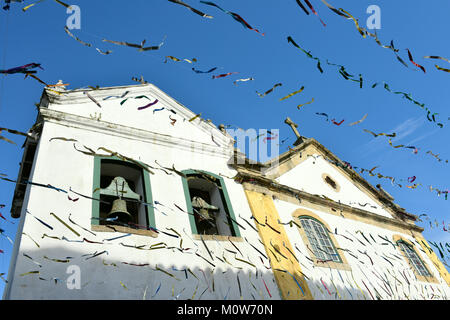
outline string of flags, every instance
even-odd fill
[[[395,49],[392,40],[390,46],[382,45],[376,34],[372,34],[360,27],[358,20],[349,13],[343,9],[337,9],[323,0],[321,0],[331,11],[349,20],[353,20],[357,29],[364,38],[367,36],[373,37],[377,43],[384,48],[390,49],[396,54],[396,58],[403,64],[407,66],[397,53],[399,50]],[[360,280],[372,299],[384,296],[383,291],[391,297],[395,297],[397,293],[392,290],[391,283],[387,280],[387,275],[382,276],[378,274],[374,274],[382,281],[382,285],[375,286],[367,277],[368,286],[361,278]],[[22,66],[4,70],[0,70],[2,74],[11,74],[22,73],[35,79],[50,88],[53,86],[47,84],[34,75],[38,72],[32,69],[41,68],[40,64],[34,63]],[[230,264],[222,255],[223,260],[216,256],[208,247],[205,241],[201,239],[205,251],[199,253],[195,252],[198,257],[207,261],[210,265],[215,266],[220,262]],[[160,49],[163,43],[157,46],[151,46],[145,47],[145,40],[139,44],[103,39],[103,42],[134,48],[141,52],[144,51],[152,51]],[[333,295],[332,290],[337,298],[342,299],[344,292],[339,292],[331,272],[331,278],[321,277],[320,280],[325,290],[329,296]],[[348,250],[348,253],[352,252],[352,257],[360,257],[364,256],[366,260],[360,260],[360,264],[374,265],[376,251],[360,250],[354,250],[339,248],[343,250]],[[265,35],[251,26],[238,14],[223,9],[213,2],[205,1],[199,1],[204,4],[215,7],[227,14],[246,28],[257,32],[263,35]],[[332,64],[327,61],[327,65],[333,65],[338,67],[338,72],[344,79],[358,83],[361,89],[363,86],[363,79],[361,73],[357,76],[348,72],[344,66]],[[235,260],[241,262],[242,267],[248,265],[256,268],[256,262],[243,256],[238,244],[234,243],[230,240],[232,246],[230,251],[235,253]],[[163,243],[155,245],[141,246],[131,245],[120,243],[120,245],[138,250],[144,250],[167,249],[172,250],[175,248]],[[92,243],[95,244],[104,244],[104,241],[111,241],[130,236],[130,234],[126,234],[115,238],[107,239],[97,242],[83,238],[83,240],[69,240],[64,236],[60,237],[44,235],[47,237],[57,240]],[[4,177],[0,177],[4,181],[29,184],[36,186],[48,188],[58,192],[69,193],[63,189],[48,184],[29,181],[23,181],[19,182]],[[54,218],[53,222],[58,222],[71,232],[71,236],[82,237],[75,227],[70,225],[53,212],[49,214]],[[296,0],[299,7],[309,16],[308,7],[311,12],[318,17],[324,28],[326,25],[318,15],[318,10],[313,7],[310,1],[304,0],[306,8],[300,0]],[[183,6],[192,12],[205,18],[213,18],[213,17],[200,11],[181,1],[177,0],[167,0],[170,2]],[[173,238],[180,238],[180,244],[178,249],[183,253],[187,253],[191,248],[182,248],[181,234],[172,228],[171,233],[160,230],[155,230]],[[320,63],[320,59],[313,56],[310,52],[303,49],[295,43],[293,39],[289,35],[288,40],[293,45],[304,52],[308,57],[317,61],[317,67],[322,74],[324,71]],[[108,250],[102,250],[88,254],[85,260],[89,260],[101,256],[104,266],[108,265],[118,267],[114,263],[106,264],[104,259],[104,255],[108,255]],[[73,257],[51,257],[43,256],[43,258],[51,262],[64,263],[70,262]],[[163,171],[167,174],[166,170],[182,175],[174,166],[170,167],[162,167],[158,168],[143,164],[144,167],[150,172],[149,168]],[[147,98],[149,103],[138,108],[138,110],[143,110],[157,104],[158,100],[153,101],[144,95],[140,97],[131,97],[134,99],[140,99]],[[199,299],[207,290],[214,291],[214,273],[211,273],[212,280],[211,286],[203,270],[201,270],[204,276],[207,287],[200,296]],[[426,73],[425,67],[419,64],[414,59],[409,49],[406,49],[409,60],[414,66]],[[53,231],[53,228],[47,220],[27,212],[38,222],[47,228]],[[317,113],[315,114],[323,116],[334,125],[339,126],[344,122],[344,118],[340,121],[330,117],[325,113]],[[274,246],[272,247],[276,253],[271,252],[275,258],[290,259],[285,251],[285,255]],[[166,56],[165,64],[168,59],[177,62],[183,61],[192,64],[198,59],[179,59],[172,56]],[[401,94],[405,98],[409,100],[423,108],[424,104],[412,99],[410,94],[402,92],[393,92],[395,94]],[[89,47],[93,45],[83,41],[71,33],[66,26],[65,30],[68,35],[83,45]],[[239,272],[236,277],[236,281],[239,292],[239,296],[243,298],[242,282],[244,277],[239,277]],[[431,122],[436,122],[436,114],[427,108],[424,109],[427,111],[427,119]],[[98,148],[107,152],[111,155],[122,157],[124,159],[137,161],[105,148]],[[279,99],[281,101],[288,99],[304,90],[304,85],[298,90],[293,92]],[[154,271],[159,271],[177,280],[175,275],[167,270],[162,269],[156,265]],[[261,262],[263,257],[267,260],[271,260],[257,248],[258,244],[251,244],[246,238],[247,243],[254,249],[261,254]],[[257,92],[260,97],[263,97],[270,93],[277,87],[282,85],[281,81],[262,94]],[[445,251],[442,243],[432,243],[432,245],[438,249],[442,258]],[[362,173],[367,171],[371,175],[383,178],[392,178],[373,173],[376,167],[369,170],[360,168]],[[96,152],[85,146],[83,151],[76,149],[74,143],[74,148],[79,151],[89,155],[96,155]],[[291,276],[303,294],[304,292],[295,275],[291,274],[286,270],[281,270]],[[30,135],[17,131],[0,127],[0,131],[2,131],[28,136]],[[96,235],[87,229],[76,223],[71,220],[69,215],[69,222],[96,237]],[[277,232],[277,226],[272,226],[268,224],[266,219],[265,224],[259,223],[254,219],[258,226],[268,227]],[[269,297],[273,297],[263,277],[259,287],[264,286]],[[88,91],[84,91],[85,95],[101,108],[102,106],[95,98],[90,95]],[[171,269],[172,271],[183,272],[188,279],[188,272],[198,279],[193,272],[188,269],[180,270]],[[139,267],[148,267],[150,264],[138,264],[131,262],[121,262],[124,264]],[[232,72],[212,76],[213,79],[226,77],[239,72]],[[400,273],[395,275],[404,278],[409,285],[408,275],[411,281],[411,275],[404,272]],[[25,276],[36,274],[40,275],[42,271],[36,270],[32,270],[20,275]],[[383,133],[375,133],[368,130],[363,130],[376,137],[382,135],[389,137],[396,137]],[[183,292],[185,288],[183,288],[175,295],[174,287],[172,287],[172,297],[178,299]],[[192,68],[195,73],[210,73],[216,70],[217,66],[206,71],[202,71]],[[393,145],[389,138],[389,144],[396,149],[402,147],[418,149],[413,146]],[[374,245],[376,242],[372,236],[373,243],[372,244],[364,234],[359,232],[368,245]],[[438,59],[449,62],[448,60],[439,56],[426,56],[423,58],[432,59]],[[436,190],[439,194],[444,194],[447,199],[448,190],[443,191],[430,187],[430,191]],[[76,140],[62,137],[57,137],[50,139],[76,142]],[[357,125],[365,120],[367,116],[367,113],[363,118],[348,125],[350,126]],[[245,79],[237,79],[233,83],[249,81],[254,80],[253,76]],[[152,298],[156,296],[160,291],[162,285],[161,281],[153,294]],[[417,176],[412,176],[407,178],[407,183],[415,183]],[[5,5],[4,10],[8,10],[12,0],[5,0]],[[95,48],[100,54],[107,55],[111,53],[109,50],[105,51]],[[393,261],[391,257],[381,257],[392,266]],[[118,281],[125,290],[129,290],[129,284]],[[25,257],[32,260],[37,266],[41,267],[43,266],[29,256],[24,254]],[[23,12],[27,10],[38,3],[43,1],[39,1],[23,8]],[[450,69],[445,69],[435,64],[436,69],[446,72],[450,72]],[[439,161],[443,160],[429,150],[426,154],[430,154]],[[68,201],[76,202],[81,198],[72,198],[67,194]],[[71,7],[60,0],[54,0],[58,3],[67,8]],[[70,189],[69,191],[79,195],[84,198],[94,199],[91,197],[79,194]],[[261,291],[258,292],[255,285],[251,282],[249,277],[249,281],[256,292],[262,296]],[[311,101],[297,106],[298,109],[313,102],[314,98]],[[172,125],[175,125],[177,120],[168,115]],[[266,136],[263,141],[265,142],[277,136]],[[41,246],[29,235],[25,233],[39,248]],[[366,244],[352,234],[352,237],[358,240],[363,246],[367,246]],[[415,188],[421,185],[419,182],[407,188]],[[384,87],[387,91],[392,92],[387,84],[384,82]],[[0,139],[10,142],[12,141],[6,138],[0,135]],[[242,218],[246,223],[256,231],[252,224]],[[345,284],[344,280],[338,270],[341,283]],[[127,91],[123,95],[115,97],[122,99],[127,95]],[[165,108],[154,109],[153,113],[164,110]],[[192,300],[196,295],[198,285],[192,295]],[[289,251],[292,257],[297,260],[299,259],[293,253]],[[127,99],[132,99],[128,97],[119,104],[123,105]],[[359,288],[358,284],[353,277],[353,283]],[[225,300],[231,290],[231,286],[225,296]],[[55,278],[51,278],[56,284],[59,279]],[[192,121],[201,115],[197,115],[188,122]],[[237,257],[238,251],[243,259]],[[145,82],[141,76],[140,83]],[[322,292],[321,286],[318,286],[318,290]],[[436,123],[442,128],[442,123]],[[156,200],[152,205],[158,205]],[[144,298],[147,291],[147,286],[144,293]],[[372,88],[376,87],[378,83],[375,83]],[[212,258],[214,254],[218,260]],[[364,292],[360,289],[362,294],[365,298]],[[0,218],[6,219],[1,214]],[[428,298],[431,294],[427,292]],[[109,97],[102,100],[106,100],[112,97]],[[448,164],[448,159],[444,161]],[[314,268],[314,264],[309,266]],[[385,272],[389,272],[389,267]],[[352,298],[352,293],[348,291]],[[363,269],[360,273],[364,274]],[[23,2],[21,1],[12,1],[15,2]],[[397,289],[396,283],[394,288]],[[136,78],[132,80],[140,80]],[[176,204],[176,208],[180,209]],[[443,227],[445,232],[445,224]],[[424,285],[420,288],[424,289]]]

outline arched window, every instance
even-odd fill
[[[412,246],[403,240],[398,240],[397,243],[398,246],[402,251],[404,255],[407,259],[415,272],[419,275],[425,277],[430,277],[432,276],[430,272],[428,270],[423,262],[415,251]]]
[[[307,216],[300,216],[299,218],[301,225],[304,229],[307,238],[313,252],[316,258],[323,261],[331,261],[339,263],[343,263],[332,241],[329,236],[327,231],[323,224],[319,222],[315,219]]]
[[[208,172],[196,170],[186,170],[182,172],[187,176],[183,180],[183,184],[188,212],[192,214],[189,215],[190,223],[193,234],[206,235],[229,236],[240,237],[240,234],[225,184],[222,177],[216,175]]]
[[[98,200],[93,200],[92,225],[99,226],[104,226],[108,225],[120,227],[118,231],[133,233],[139,233],[132,230],[151,230],[155,228],[155,222],[149,175],[148,173],[136,164],[109,157],[105,158],[101,157],[95,157],[94,162],[94,175],[93,198]],[[100,228],[94,228],[98,231],[112,231]]]
[[[297,221],[297,228],[308,253],[311,257],[315,266],[346,270],[351,270],[351,267],[346,258],[344,253],[338,253],[339,246],[333,234],[329,231],[330,229],[329,225],[318,215],[307,209],[296,209],[292,215],[295,221]]]

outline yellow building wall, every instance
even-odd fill
[[[276,282],[279,288],[282,299],[287,300],[313,300],[312,295],[301,270],[299,263],[293,255],[294,252],[283,226],[278,223],[279,219],[279,215],[275,207],[272,197],[268,195],[253,191],[245,190],[246,195],[253,215],[256,219],[255,223],[262,242],[269,258]]]

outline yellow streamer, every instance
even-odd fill
[[[53,213],[50,213],[50,215],[52,215],[65,226],[75,234],[78,236],[80,236],[80,234],[72,228],[58,217]]]
[[[303,106],[310,104],[313,102],[314,102],[314,98],[312,98],[312,100],[306,103],[298,105],[297,108],[299,109]]]
[[[364,30],[359,26],[358,21],[358,20],[354,18],[351,14],[344,10],[345,9],[340,8],[339,10],[343,12],[349,16],[350,18],[354,20],[356,28],[357,28],[359,32],[363,37],[364,38],[366,38],[366,34]]]
[[[304,90],[304,86],[303,85],[300,89],[280,99],[280,101],[284,100],[294,95],[303,91]]]

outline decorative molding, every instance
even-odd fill
[[[95,90],[91,89],[77,89],[69,91],[58,91],[62,94],[56,94],[52,91],[45,89],[43,96],[47,96],[48,100],[50,104],[66,105],[74,104],[93,103],[88,96],[83,93],[87,92],[98,101],[109,96],[121,96],[124,91],[131,91],[126,97],[148,94],[151,95],[171,108],[186,119],[192,119],[196,114],[173,98],[168,95],[152,84],[146,84],[126,86],[108,87],[100,88]],[[209,134],[213,134],[215,139],[217,139],[219,144],[229,144],[231,139],[211,122],[205,121],[202,120],[195,125]],[[45,107],[49,107],[47,102]],[[45,101],[46,99],[41,99],[41,101]]]
[[[334,164],[334,167],[346,177],[360,190],[366,194],[388,211],[393,214],[394,218],[402,221],[409,220],[417,221],[417,216],[409,213],[393,202],[393,198],[384,193],[382,190],[378,190],[356,172],[344,163],[334,154],[313,138],[308,138],[302,143],[287,151],[276,158],[270,160],[265,163],[258,163],[253,167],[258,166],[263,170],[261,176],[267,179],[274,180],[300,163],[308,158],[309,153],[305,156],[303,152],[313,151],[322,155],[325,159],[329,159],[340,165]],[[252,169],[247,165],[238,165],[234,167],[239,168]],[[301,160],[296,160],[294,157],[300,155]]]
[[[366,223],[393,230],[405,232],[411,230],[421,233],[424,229],[412,223],[379,215],[369,211],[340,203],[328,198],[327,199],[277,183],[271,180],[239,172],[235,179],[243,184],[244,190],[250,190],[270,195],[281,200],[314,208],[323,212],[335,215],[345,214],[345,218],[348,218]]]
[[[206,144],[204,143],[157,133],[145,130],[99,120],[95,120],[90,118],[45,108],[40,108],[40,114],[45,121],[71,127],[109,135],[113,135],[118,137],[145,142],[168,147],[175,147],[189,151],[195,151],[199,153],[215,156],[221,156],[229,160],[235,150],[227,146],[228,147],[219,147],[214,144]]]

